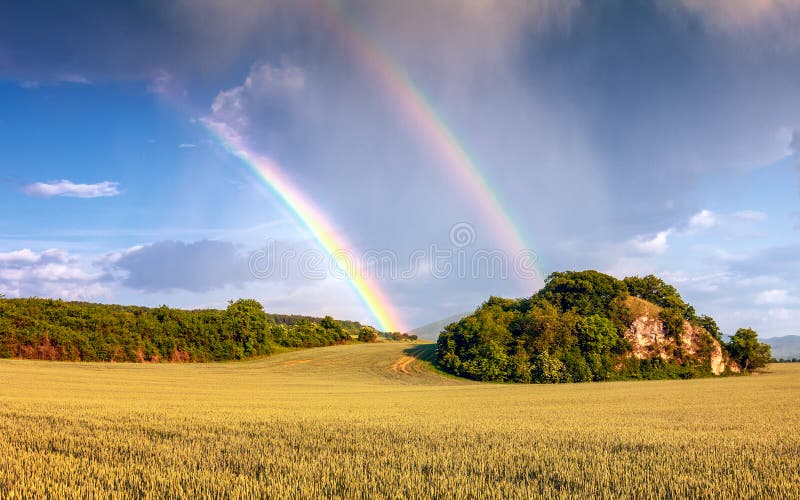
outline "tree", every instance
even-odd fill
[[[240,299],[236,301],[230,301],[226,311],[233,340],[236,345],[234,356],[240,358],[258,353],[259,348],[264,344],[268,325],[268,318],[261,303],[252,299]]]
[[[350,339],[349,333],[345,332],[340,323],[332,318],[331,316],[327,315],[320,321],[320,325],[325,331],[327,336],[332,338],[334,342]]]
[[[772,360],[771,348],[768,344],[759,342],[756,331],[750,328],[739,328],[727,345],[727,349],[735,361],[741,366],[744,371],[750,371],[759,369],[767,365]]]
[[[378,332],[373,328],[369,326],[363,326],[360,330],[358,334],[358,342],[365,342],[372,343],[377,342],[378,336]]]
[[[692,306],[685,303],[678,292],[675,288],[654,275],[648,275],[644,277],[633,276],[624,278],[624,282],[630,295],[649,301],[665,309],[675,310],[686,320],[691,321],[695,319],[696,314],[695,310]]]
[[[697,317],[696,322],[701,326],[718,341],[722,343],[722,333],[714,319],[712,317],[705,315]]]
[[[592,315],[581,319],[577,324],[578,336],[583,352],[587,354],[603,354],[614,348],[620,340],[620,336],[616,328],[610,320],[598,315]]]
[[[537,293],[538,297],[546,300],[557,307],[563,312],[573,310],[581,315],[590,315],[597,314],[608,317],[611,302],[619,298],[624,299],[627,295],[627,289],[624,283],[611,276],[592,270],[578,271],[554,272],[548,277],[544,288]]]

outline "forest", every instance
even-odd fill
[[[184,310],[162,306],[154,308],[112,305],[33,298],[14,299],[0,298],[0,358],[132,362],[193,362],[235,360],[270,354],[282,348],[317,347],[349,342],[354,335],[366,341],[376,338],[380,332],[356,322],[335,320],[329,316],[322,318],[267,313],[258,301],[250,299],[231,301],[226,309]]]
[[[742,327],[726,342],[714,319],[705,315],[698,315],[693,307],[685,302],[675,288],[655,276],[631,277],[620,280],[595,270],[556,272],[548,277],[544,287],[530,298],[510,299],[491,297],[472,314],[446,327],[437,341],[437,357],[440,368],[456,375],[478,380],[529,383],[549,383],[636,379],[692,378],[711,375],[707,357],[684,353],[680,339],[686,322],[707,332],[705,344],[699,350],[708,355],[715,341],[721,345],[724,355],[748,372],[765,366],[771,359],[769,345],[758,342],[756,331]],[[639,314],[631,308],[630,296],[655,306],[667,336],[676,340],[677,349],[667,359],[657,356],[640,360],[630,355],[632,347],[623,334]]]

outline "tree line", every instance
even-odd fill
[[[322,318],[302,316],[267,314],[259,302],[251,299],[232,300],[225,310],[183,310],[162,306],[153,308],[99,304],[36,298],[10,299],[0,297],[0,357],[64,360],[149,362],[166,361],[214,361],[233,360],[269,354],[283,347],[316,347],[348,342],[364,330],[378,332],[357,322],[335,320],[329,316]]]
[[[726,344],[723,340],[722,333],[712,317],[697,314],[694,307],[684,302],[675,288],[655,276],[631,277],[620,280],[597,271],[552,272],[541,290],[531,297],[522,299],[490,298],[472,314],[446,327],[437,341],[437,357],[440,368],[457,375],[478,380],[535,383],[576,382],[625,379],[689,378],[710,375],[709,356],[713,346],[712,338],[720,342],[724,351],[747,372],[763,367],[771,358],[769,345],[759,342],[755,331],[748,328],[739,329]],[[672,356],[666,360],[656,357],[640,360],[630,355],[632,347],[623,334],[640,313],[632,308],[628,297],[636,297],[656,306],[668,336],[677,340],[682,335],[685,321],[708,332],[709,336],[699,347],[699,355],[689,356],[678,341]]]

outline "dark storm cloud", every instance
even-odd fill
[[[210,0],[163,2],[157,0],[60,2],[33,0],[4,6],[0,22],[0,77],[22,80],[33,86],[39,82],[77,81],[160,80],[163,85],[165,71],[182,78],[219,76],[231,68],[246,67],[252,63],[256,46],[261,54],[285,49],[286,45],[264,43],[268,40],[277,41],[282,33],[289,38],[296,27],[292,24],[290,12],[303,9],[302,5],[309,2],[271,2],[244,0],[221,2]]]
[[[624,200],[615,203],[613,214],[617,226],[639,230],[665,226],[697,209],[685,192],[706,172],[753,168],[781,158],[786,146],[779,130],[800,121],[800,102],[795,98],[800,77],[800,65],[785,63],[800,57],[800,45],[778,42],[776,24],[741,26],[733,35],[712,30],[704,18],[665,2],[632,1],[628,2],[587,2],[573,16],[570,29],[550,32],[547,37],[534,36],[519,60],[531,88],[545,88],[558,98],[570,101],[583,112],[583,120],[592,137],[598,161],[604,165],[605,176]],[[775,36],[762,34],[765,29]]]

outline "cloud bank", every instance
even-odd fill
[[[192,292],[203,292],[223,287],[230,284],[241,284],[255,279],[249,270],[247,258],[234,243],[208,240],[189,243],[178,241],[163,241],[134,248],[112,258],[110,263],[112,268],[125,274],[122,283],[126,287],[149,292],[184,290]]]
[[[40,296],[62,298],[70,300],[95,300],[106,296],[109,291],[104,270],[94,267],[90,259],[58,249],[50,249],[38,252],[26,248],[14,251],[0,253],[0,293],[10,297]]]

